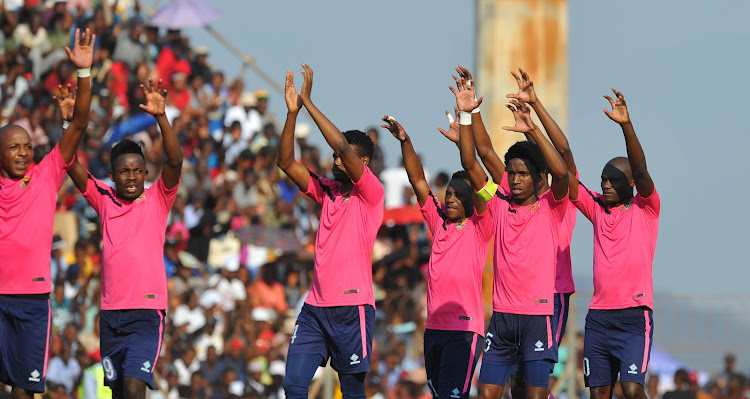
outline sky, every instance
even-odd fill
[[[626,154],[621,130],[600,111],[608,103],[601,97],[614,86],[624,93],[637,134],[644,148],[650,172],[662,200],[659,239],[653,268],[655,289],[660,292],[725,296],[745,292],[750,278],[750,263],[746,258],[748,214],[735,202],[749,196],[750,190],[744,182],[750,132],[741,117],[748,114],[750,24],[745,20],[750,11],[749,2],[723,1],[656,1],[602,2],[571,0],[569,4],[569,137],[583,183],[597,188],[601,169],[610,158]],[[474,2],[438,0],[415,2],[384,0],[374,2],[328,1],[324,2],[232,1],[211,1],[223,16],[212,25],[243,51],[255,58],[257,65],[283,85],[285,70],[294,71],[298,90],[302,82],[300,63],[307,63],[316,71],[312,95],[317,106],[341,129],[364,129],[378,124],[384,114],[394,115],[405,126],[430,171],[454,171],[461,168],[456,148],[441,137],[436,128],[446,126],[443,110],[452,108],[456,101],[448,89],[455,65],[475,66],[475,27]],[[591,291],[592,236],[590,223],[579,214],[572,249],[576,282],[581,290]],[[234,78],[240,69],[240,61],[199,27],[185,30],[193,45],[209,45],[210,60]],[[388,165],[395,165],[401,153],[395,139],[382,130],[381,139]],[[283,122],[286,110],[283,95],[271,92],[270,110]],[[251,71],[243,75],[247,88],[270,87]],[[324,144],[318,133],[312,140]]]

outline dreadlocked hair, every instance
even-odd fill
[[[534,184],[535,192],[535,196],[539,184],[542,178],[542,174],[547,170],[547,165],[544,157],[538,145],[529,141],[523,141],[515,143],[505,154],[505,162],[507,166],[512,159],[519,159],[523,161],[528,169]]]

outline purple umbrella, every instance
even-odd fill
[[[212,6],[199,0],[177,0],[169,3],[159,9],[152,18],[150,24],[154,26],[164,27],[170,29],[178,29],[190,27],[199,27],[204,26],[219,19],[220,17],[219,12]]]

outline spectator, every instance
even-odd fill
[[[65,387],[65,391],[68,395],[72,394],[74,384],[80,376],[81,370],[79,363],[75,358],[71,358],[71,345],[66,343],[62,347],[59,355],[50,359],[47,371],[47,380],[54,383],[60,384]]]

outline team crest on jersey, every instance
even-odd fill
[[[466,219],[464,219],[464,220],[460,222],[455,225],[456,229],[459,230],[463,229],[466,225]]]
[[[134,201],[136,202],[140,202],[146,199],[145,193],[143,194],[142,194]]]
[[[30,182],[30,177],[26,176],[20,180],[20,187],[23,188],[27,187],[29,182]]]
[[[538,204],[534,204],[530,210],[530,213],[532,213],[537,210],[540,206],[540,204],[536,203]]]

